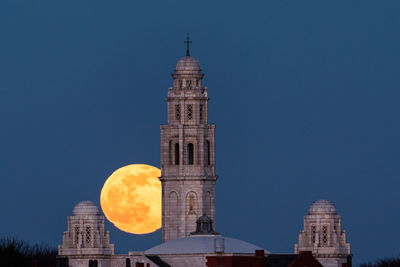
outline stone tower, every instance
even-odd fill
[[[100,213],[96,205],[90,201],[82,201],[75,206],[73,210],[72,215],[68,217],[68,230],[63,235],[63,243],[58,248],[58,256],[68,258],[69,262],[68,266],[81,267],[87,267],[89,261],[97,262],[101,266],[111,266],[111,258],[114,253],[114,245],[110,243],[109,232],[104,229],[104,218]]]
[[[325,267],[341,267],[343,262],[345,263],[351,260],[350,244],[346,243],[346,232],[341,230],[341,216],[337,214],[336,208],[330,201],[324,200],[317,200],[310,207],[308,213],[304,218],[304,230],[301,231],[299,237],[299,243],[295,245],[295,253],[299,253],[301,251],[312,251],[313,256]]]
[[[204,213],[215,222],[215,199],[214,188],[217,177],[215,173],[215,148],[214,135],[215,125],[208,124],[208,97],[207,88],[202,86],[203,74],[198,61],[190,56],[188,48],[186,56],[179,60],[172,75],[173,81],[173,87],[169,88],[167,97],[168,115],[168,125],[161,125],[161,167],[162,173],[160,179],[162,183],[162,242],[187,237],[196,230],[196,219]]]

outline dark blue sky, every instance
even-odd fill
[[[172,85],[171,73],[177,60],[185,54],[184,38],[189,31],[193,40],[192,55],[200,61],[211,98],[209,114],[211,122],[216,124],[217,173],[219,177],[216,189],[216,223],[218,232],[257,244],[273,252],[292,253],[303,223],[303,217],[313,200],[325,198],[335,202],[357,263],[383,256],[400,256],[400,193],[400,123],[400,63],[400,5],[398,1],[239,1],[106,1],[0,0],[0,167],[2,184],[0,188],[0,236],[15,236],[34,242],[43,242],[53,246],[61,243],[62,234],[67,228],[66,219],[77,202],[88,198],[99,205],[99,196],[103,183],[114,170],[127,164],[142,163],[159,166],[160,124],[166,122],[166,98],[168,87]],[[160,242],[160,231],[150,235],[138,236],[124,233],[106,223],[117,251],[144,250]]]

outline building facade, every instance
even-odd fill
[[[318,200],[311,205],[306,216],[304,216],[304,228],[299,235],[299,243],[295,245],[295,253],[297,254],[302,251],[311,251],[315,258],[325,267],[341,267],[343,263],[348,264],[351,260],[350,244],[346,243],[346,234],[344,230],[341,230],[341,216],[337,214],[336,207],[330,201],[324,200]]]
[[[190,233],[195,231],[196,219],[205,214],[215,222],[215,197],[214,188],[217,177],[215,173],[215,143],[214,135],[215,125],[208,124],[208,96],[207,87],[203,87],[203,74],[198,61],[190,56],[187,50],[187,55],[179,60],[172,75],[174,85],[168,89],[167,104],[168,124],[161,126],[161,168],[162,174],[160,178],[162,185],[162,242],[187,237]]]
[[[215,215],[215,183],[217,179],[215,172],[215,125],[208,123],[208,90],[203,85],[203,74],[198,61],[191,57],[188,50],[187,55],[179,60],[172,75],[174,85],[168,89],[167,104],[167,113],[168,123],[161,126],[161,175],[160,180],[162,184],[162,243],[145,251],[114,255],[114,245],[110,243],[109,233],[104,228],[104,219],[96,205],[89,201],[83,201],[77,204],[68,218],[68,227],[63,236],[63,243],[58,248],[58,267],[150,267],[165,266],[182,267],[191,266],[195,267],[216,266],[315,266],[334,267],[351,266],[350,244],[346,243],[346,234],[341,229],[341,219],[332,203],[325,200],[320,200],[313,203],[304,217],[304,227],[299,236],[299,243],[295,245],[295,255],[283,254],[272,254],[263,248],[241,240],[223,236],[214,231]]]

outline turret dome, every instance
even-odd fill
[[[98,208],[93,202],[86,200],[78,203],[74,208],[72,212],[73,216],[82,215],[100,215],[99,209]]]
[[[314,202],[313,202],[308,211],[309,215],[320,214],[337,214],[336,208],[333,203],[327,200],[318,200]]]

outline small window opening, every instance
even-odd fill
[[[180,106],[181,105],[177,104],[175,106],[175,119],[178,121],[180,121]]]
[[[85,241],[86,239],[86,244],[90,244],[91,242],[91,228],[92,227],[88,226],[87,225],[85,233],[86,238]]]
[[[98,261],[96,260],[89,260],[89,267],[98,267]]]
[[[79,226],[76,226],[75,229],[75,243],[78,244],[79,242]]]
[[[193,160],[194,152],[193,154],[194,147],[192,143],[189,143],[187,146],[187,164],[189,165],[193,165],[194,163],[194,158]]]
[[[203,121],[203,104],[200,104],[199,107],[199,118],[201,124]]]
[[[311,227],[311,234],[312,244],[315,244],[316,240],[316,227],[317,226],[313,225]]]
[[[129,258],[126,258],[126,267],[131,267],[131,262]]]
[[[188,90],[191,90],[192,88],[192,81],[190,80],[185,81],[187,82],[187,86]]]
[[[328,236],[327,225],[324,225],[322,228],[322,241],[325,246],[328,242]]]
[[[187,106],[187,119],[190,120],[192,119],[193,115],[192,105],[190,104],[188,105]]]
[[[183,85],[183,81],[181,80],[179,80],[179,89],[182,89]]]

